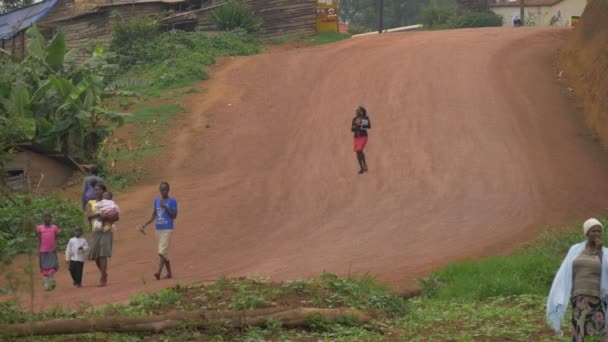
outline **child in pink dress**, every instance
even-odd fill
[[[60,230],[56,225],[52,224],[52,218],[50,213],[43,213],[43,220],[44,224],[37,226],[37,234],[39,241],[39,256],[40,270],[44,280],[44,291],[52,291],[56,287],[54,275],[58,270],[59,266],[56,249],[56,244],[57,236]]]

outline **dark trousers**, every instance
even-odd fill
[[[82,283],[82,278],[84,263],[79,261],[70,260],[69,266],[69,270],[74,283],[74,285],[81,285]]]

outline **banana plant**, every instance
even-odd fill
[[[32,40],[27,48],[28,54],[24,61],[15,62],[0,51],[0,56],[5,62],[0,65],[4,71],[0,76],[0,114],[3,118],[0,125],[16,121],[23,129],[21,139],[30,139],[70,154],[83,161],[92,158],[99,143],[112,131],[113,127],[122,123],[126,114],[118,113],[107,110],[104,105],[104,100],[109,94],[105,90],[110,83],[108,77],[117,67],[108,63],[103,45],[97,46],[90,57],[82,63],[77,62],[81,52],[77,50],[67,50],[64,36],[60,33],[53,37],[48,43],[37,28],[33,26],[26,32]]]

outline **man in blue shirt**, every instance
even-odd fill
[[[144,232],[144,230],[152,221],[156,221],[156,239],[158,248],[158,252],[160,259],[158,272],[154,273],[155,278],[159,280],[164,266],[166,266],[167,273],[165,278],[172,278],[171,266],[168,252],[172,233],[174,226],[174,221],[177,217],[177,202],[175,198],[169,196],[170,185],[166,182],[161,182],[159,188],[161,197],[155,198],[153,212],[151,218],[143,225],[139,227],[140,231]]]

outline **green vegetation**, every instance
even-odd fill
[[[14,300],[0,304],[0,324],[57,319],[114,316],[144,316],[154,314],[160,314],[175,310],[237,310],[274,307],[279,306],[331,308],[346,307],[357,308],[367,313],[380,322],[388,322],[404,315],[407,310],[406,300],[389,294],[386,287],[378,284],[369,276],[341,278],[331,274],[324,274],[318,277],[282,283],[274,283],[262,278],[242,279],[222,279],[212,284],[179,285],[153,294],[141,293],[133,295],[127,305],[117,304],[106,304],[98,308],[84,304],[75,309],[52,308],[42,312],[32,314],[22,311]],[[310,330],[286,330],[278,321],[270,322],[263,328],[247,327],[237,331],[231,331],[219,326],[204,332],[186,329],[180,329],[164,332],[158,337],[174,340],[191,340],[196,337],[204,340],[213,339],[217,341],[231,340],[246,341],[260,341],[282,337],[286,339],[322,339],[335,341],[370,340],[385,340],[384,336],[370,326],[361,323],[349,316],[345,316],[336,323],[327,322],[321,317],[312,315],[308,318]],[[136,341],[144,340],[145,334],[95,334],[108,340],[126,338]],[[91,334],[73,337],[80,340],[94,336]]]
[[[315,35],[303,37],[303,40],[312,42],[319,45],[337,42],[351,37],[351,35],[338,32],[322,32]]]
[[[128,118],[127,122],[139,125],[142,124],[150,124],[155,123],[162,126],[168,124],[169,119],[178,113],[184,111],[183,107],[177,104],[159,104],[161,105],[156,105],[140,107],[133,111],[132,115]]]
[[[364,33],[372,31],[371,30],[371,29],[363,25],[354,23],[350,23],[348,27],[348,34],[352,35],[356,35]]]
[[[69,200],[57,198],[51,195],[40,196],[24,195],[13,195],[11,200],[5,197],[0,200],[0,250],[3,258],[9,257],[19,253],[31,253],[37,248],[38,242],[35,233],[35,226],[42,223],[42,214],[47,211],[53,215],[53,222],[59,226],[61,230],[58,240],[58,246],[64,246],[73,234],[75,228],[79,227],[83,228],[84,218],[79,207]]]
[[[239,2],[234,0],[230,0],[225,4],[214,9],[209,13],[208,18],[211,23],[215,25],[218,30],[225,31],[231,31],[237,29],[242,29],[249,33],[253,33],[258,32],[262,24],[261,19],[253,15],[250,9]]]
[[[435,272],[421,281],[424,297],[442,299],[457,298],[477,300],[483,300],[496,296],[508,296],[528,294],[533,295],[547,295],[555,273],[569,248],[572,244],[585,240],[578,225],[577,228],[564,232],[546,232],[532,244],[528,244],[510,256],[501,256],[485,258],[480,260],[455,263]],[[604,234],[604,238],[607,242],[608,234]]]
[[[147,97],[158,97],[164,90],[184,87],[209,77],[204,69],[214,64],[216,57],[254,54],[258,52],[258,44],[254,37],[248,34],[245,30],[239,29],[214,35],[207,35],[202,33],[177,31],[161,32],[159,23],[151,18],[137,18],[130,21],[121,23],[114,28],[111,51],[115,53],[115,61],[120,67],[121,73],[126,74],[120,81],[124,89],[137,92]]]
[[[371,31],[377,31],[378,27],[378,13],[377,0],[339,0],[339,13],[341,22],[348,22],[352,30],[349,34],[356,34]],[[393,0],[384,0],[384,9],[383,13],[384,29],[394,28],[418,24],[420,23],[420,8],[425,5],[434,0],[413,0],[409,1]]]
[[[422,7],[420,11],[421,23],[428,29],[451,29],[466,28],[485,27],[502,26],[502,17],[488,10],[487,1],[481,0],[433,0],[427,5]]]
[[[157,105],[145,105],[135,109],[125,122],[132,125],[132,130],[126,142],[120,142],[116,139],[108,139],[102,145],[96,158],[100,165],[102,165],[101,172],[103,177],[113,190],[123,190],[132,184],[140,180],[144,173],[140,165],[143,158],[154,156],[163,150],[166,145],[163,136],[170,128],[172,118],[186,109],[177,104],[159,104]],[[119,169],[117,167],[118,163],[122,163],[123,167]]]
[[[159,151],[164,146],[161,141],[163,132],[166,132],[171,118],[185,110],[182,106],[175,104],[163,104],[141,107],[133,111],[133,115],[129,118],[128,122],[134,124],[137,129],[132,136],[134,145],[139,147],[131,151],[124,149],[118,152],[118,159],[136,158],[153,155]]]
[[[466,28],[489,27],[497,27],[502,26],[503,22],[502,17],[492,12],[465,12],[461,15],[455,16],[450,18],[446,23],[446,27],[451,29]]]
[[[284,36],[273,40],[272,43],[274,45],[279,45],[284,44],[288,42],[301,42],[310,43],[316,45],[320,45],[338,42],[347,39],[352,36],[349,34],[345,34],[337,32],[323,32],[310,36]]]
[[[584,240],[579,223],[571,229],[564,231],[546,231],[533,243],[527,244],[509,256],[490,257],[479,260],[454,263],[434,272],[428,277],[420,280],[422,295],[410,302],[414,306],[407,317],[399,324],[407,330],[413,340],[440,340],[450,336],[458,340],[470,340],[482,338],[498,338],[502,340],[526,341],[531,340],[556,340],[545,321],[545,304],[554,276],[569,248],[574,244]],[[438,324],[443,327],[439,330],[431,328]],[[608,242],[608,234],[604,234],[604,243]],[[566,327],[568,323],[564,322],[562,326]],[[569,318],[567,313],[565,321]]]
[[[427,28],[440,28],[444,27],[449,19],[455,15],[456,11],[456,3],[447,2],[439,4],[435,3],[421,8],[421,23]]]
[[[465,28],[488,27],[502,26],[502,17],[492,12],[465,12],[460,15],[456,14],[455,9],[450,6],[426,6],[421,11],[422,24],[429,29],[452,29]]]
[[[311,340],[351,341],[355,340],[388,341],[400,336],[401,340],[412,341],[446,340],[469,341],[477,340],[548,341],[558,340],[545,322],[545,301],[556,270],[570,246],[583,240],[579,225],[572,229],[558,232],[547,231],[533,243],[526,245],[511,255],[454,263],[421,280],[422,295],[409,300],[390,294],[387,288],[368,276],[351,276],[343,278],[330,274],[282,283],[273,283],[265,279],[222,279],[210,285],[179,286],[153,294],[135,294],[128,305],[107,304],[100,308],[84,307],[79,311],[52,310],[32,316],[22,312],[11,303],[0,307],[0,321],[21,321],[51,318],[86,317],[105,315],[124,315],[133,316],[163,313],[172,310],[239,310],[279,306],[333,308],[347,307],[359,309],[375,319],[371,326],[346,317],[337,323],[330,323],[317,316],[310,316],[307,329],[286,329],[278,322],[271,322],[264,328],[247,328],[237,331],[218,327],[205,332],[185,329],[163,332],[159,338],[169,338],[173,340],[212,339],[219,341]],[[136,341],[142,340],[146,335],[109,335],[103,338],[129,337]],[[376,328],[378,325],[390,330],[393,335],[386,335]]]
[[[34,3],[34,0],[3,0],[0,4],[0,14],[2,14],[31,4]]]
[[[238,28],[233,31],[212,35],[196,32],[173,31],[163,32],[158,21],[149,17],[139,17],[127,21],[123,21],[114,27],[111,49],[111,60],[119,67],[113,76],[115,81],[111,84],[112,88],[135,96],[121,98],[116,105],[128,108],[139,102],[137,98],[142,96],[146,99],[160,98],[168,100],[188,94],[202,92],[197,88],[182,88],[209,77],[204,69],[214,64],[217,57],[256,54],[259,50],[255,37]],[[170,119],[185,109],[177,104],[161,104],[159,105],[138,105],[126,122],[132,125],[134,130],[126,141],[108,139],[104,141],[96,157],[98,164],[102,165],[104,175],[114,189],[123,189],[139,180],[144,172],[140,166],[142,159],[158,154],[164,147],[161,135],[170,127]],[[121,167],[116,167],[120,161]]]
[[[511,297],[500,296],[481,301],[465,300],[454,298],[448,300],[442,299],[416,298],[410,301],[411,307],[410,314],[403,319],[397,320],[396,324],[407,332],[402,340],[411,341],[471,341],[475,340],[508,341],[531,341],[552,340],[552,334],[545,322],[545,297],[536,295],[523,295]]]
[[[102,46],[97,47],[90,58],[80,64],[76,64],[79,53],[76,49],[68,52],[63,34],[57,34],[48,44],[35,26],[28,29],[27,34],[31,41],[27,48],[28,56],[22,60],[16,59],[6,52],[1,53],[2,74],[0,76],[0,132],[2,136],[0,150],[4,151],[17,141],[31,140],[69,154],[81,161],[90,159],[103,139],[118,125],[122,123],[123,114],[105,110],[104,99],[117,94],[105,89],[109,83],[108,73],[114,66],[108,63]]]
[[[399,27],[422,23],[428,29],[449,29],[496,26],[502,26],[502,18],[488,10],[488,3],[484,0],[417,0],[406,2],[394,0],[384,0],[384,29]],[[378,30],[378,12],[376,0],[340,0],[340,19],[350,24],[349,33],[353,35]]]

